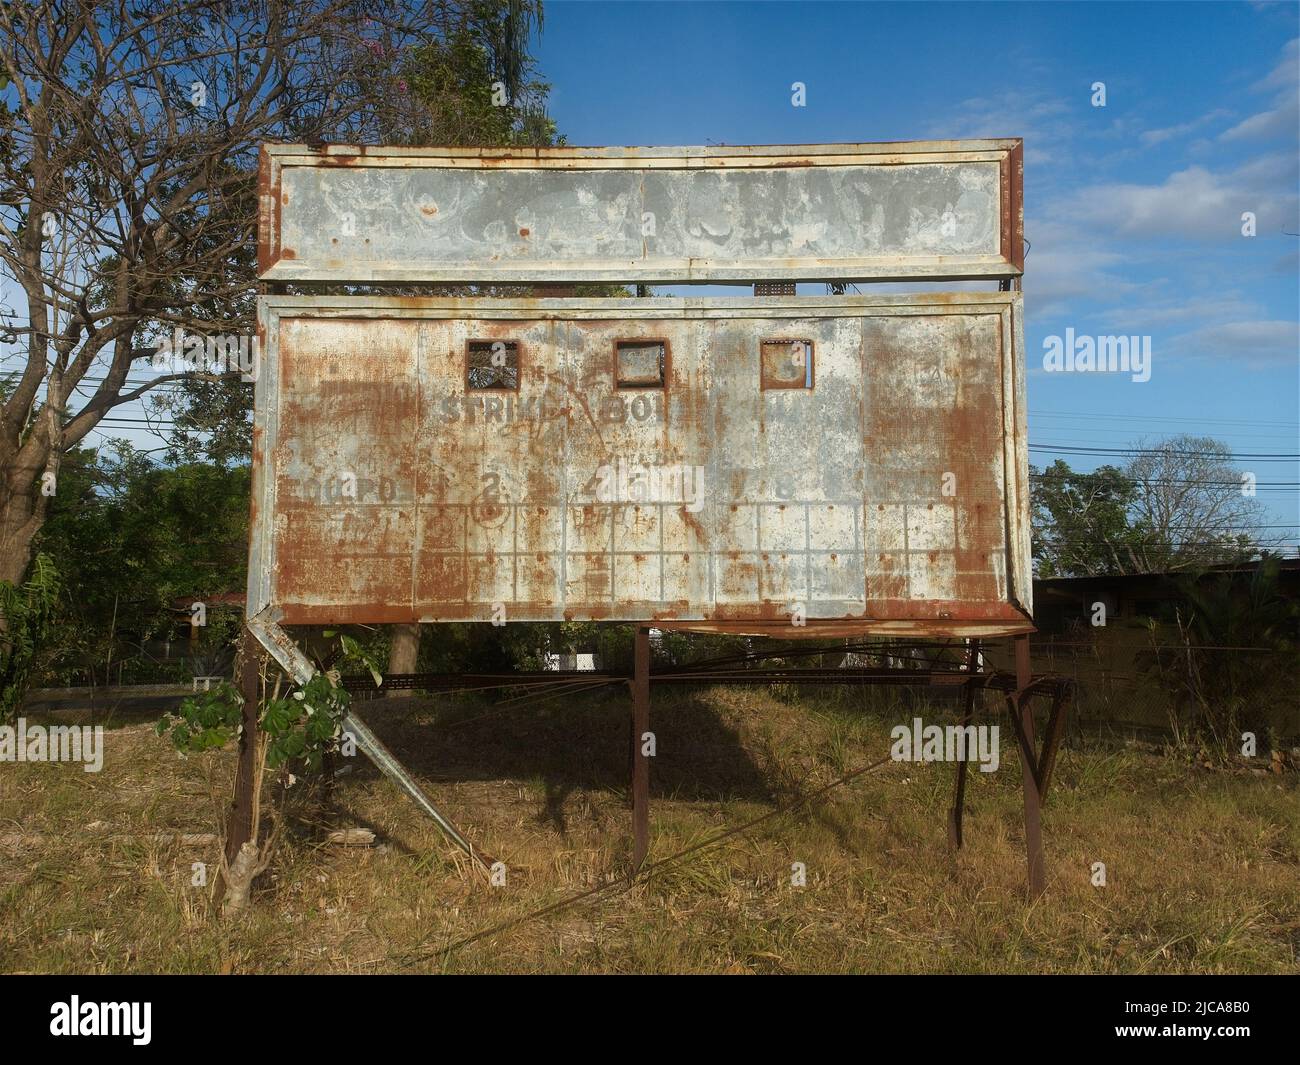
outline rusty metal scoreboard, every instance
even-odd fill
[[[264,296],[260,302],[250,612],[283,623],[598,620],[650,622],[724,631],[824,634],[996,635],[1027,631],[1031,607],[1021,299],[1017,292],[924,295],[607,299]],[[265,147],[262,174],[261,275],[270,282],[517,282],[850,281],[1016,277],[1022,268],[1019,140],[752,148],[475,150]]]
[[[1020,748],[1030,889],[1045,884],[1039,815],[1065,722],[1066,686],[1030,675],[1031,574],[1022,300],[1013,285],[1023,272],[1022,143],[1014,140],[703,148],[420,149],[265,145],[260,161],[259,340],[247,628],[300,684],[315,671],[284,625],[592,620],[636,623],[633,676],[606,675],[604,683],[631,683],[633,736],[648,736],[651,680],[960,684],[969,725],[979,691],[1002,694]],[[750,668],[651,677],[649,626],[763,635],[955,638],[966,656],[957,670],[768,671]],[[489,865],[353,711],[343,723],[362,749],[470,855]],[[577,284],[699,283],[753,284],[753,298],[574,298]],[[997,281],[997,292],[796,296],[799,281],[846,292],[854,282]],[[649,756],[635,746],[632,771],[633,871],[649,848]],[[320,295],[321,288],[483,285],[498,296]],[[980,640],[1014,636],[1015,674],[984,669]],[[967,763],[959,761],[948,835],[960,847]],[[1030,700],[1052,695],[1040,752]],[[430,674],[424,686],[461,688],[483,679]],[[254,668],[245,716],[256,729]]]

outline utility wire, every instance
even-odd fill
[[[642,867],[639,872],[632,872],[605,883],[568,896],[554,903],[457,940],[441,948],[414,955],[404,955],[403,960],[409,963],[428,960],[440,956],[444,957],[473,943],[549,915],[563,911],[583,901],[617,889],[624,892],[639,881],[646,881],[655,873],[690,856],[714,847],[730,838],[747,832],[763,823],[790,813],[860,776],[872,772],[893,760],[890,755],[853,770],[826,785],[740,825],[723,831]]]

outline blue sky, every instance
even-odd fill
[[[1179,433],[1210,435],[1226,442],[1259,480],[1270,523],[1296,548],[1300,493],[1267,482],[1300,482],[1300,462],[1247,456],[1300,453],[1300,64],[1300,5],[1293,3],[654,3],[548,0],[544,32],[534,44],[539,76],[551,84],[549,108],[570,145],[668,145],[798,143],[1021,136],[1026,143],[1026,299],[1031,461],[1043,467],[1059,455],[1080,470],[1124,455],[1080,454],[1078,449],[1121,448]],[[1124,375],[1046,373],[1041,368],[1045,336],[1151,335],[1151,380],[1139,383]],[[131,403],[89,438],[95,444],[120,435],[148,448],[159,441],[123,419],[140,418],[140,403]],[[806,107],[791,106],[791,84],[806,84]],[[1244,211],[1257,215],[1257,236],[1241,236]],[[1106,107],[1093,106],[1093,83],[1105,82]]]
[[[1022,136],[1026,144],[1026,310],[1031,444],[1117,448],[1182,432],[1219,437],[1238,453],[1297,454],[1300,445],[1300,236],[1300,175],[1300,5],[1286,4],[1168,3],[649,3],[555,0],[545,5],[545,28],[535,49],[540,76],[552,85],[549,110],[571,145],[662,145],[796,143]],[[1044,337],[1071,329],[1087,335],[1151,335],[1151,379],[1138,384],[1125,375],[1046,373],[1041,369]],[[1300,496],[1289,488],[1259,492],[1280,532],[1295,542]],[[1243,458],[1239,464],[1265,482],[1300,482],[1300,463]],[[1088,469],[1107,458],[1061,453],[1076,468]],[[807,85],[806,107],[791,106],[791,83]],[[1257,236],[1243,237],[1241,215],[1256,214]],[[1093,106],[1093,83],[1105,82],[1106,107]],[[1044,466],[1058,455],[1035,449],[1030,460]]]

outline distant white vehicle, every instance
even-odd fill
[[[569,655],[553,654],[546,654],[546,669],[553,671],[598,671],[601,667],[599,656],[590,653]]]

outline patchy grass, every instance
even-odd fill
[[[508,865],[507,886],[492,889],[397,790],[363,761],[338,781],[330,823],[373,827],[380,844],[351,849],[321,844],[321,819],[297,821],[255,896],[254,911],[233,924],[214,917],[208,890],[191,886],[193,862],[216,862],[216,833],[234,769],[230,752],[182,761],[144,722],[110,727],[103,773],[57,764],[0,764],[0,969],[9,972],[377,972],[381,971],[606,972],[1295,972],[1300,965],[1300,800],[1297,776],[1210,772],[1175,754],[1078,742],[1063,751],[1044,818],[1050,890],[1033,905],[1025,900],[1019,763],[1005,728],[1001,770],[970,774],[965,850],[954,857],[945,840],[953,767],[891,763],[806,807],[572,906],[445,951],[446,947],[618,876],[629,857],[627,696],[616,689],[532,706],[499,708],[473,697],[362,704],[361,711],[465,832]],[[651,714],[659,751],[652,769],[652,862],[775,808],[887,753],[889,727],[917,713],[935,721],[948,711],[903,705],[865,712],[859,694],[716,688],[657,692]],[[1090,884],[1093,862],[1106,863],[1108,886]],[[807,887],[790,886],[793,862],[805,863]]]

